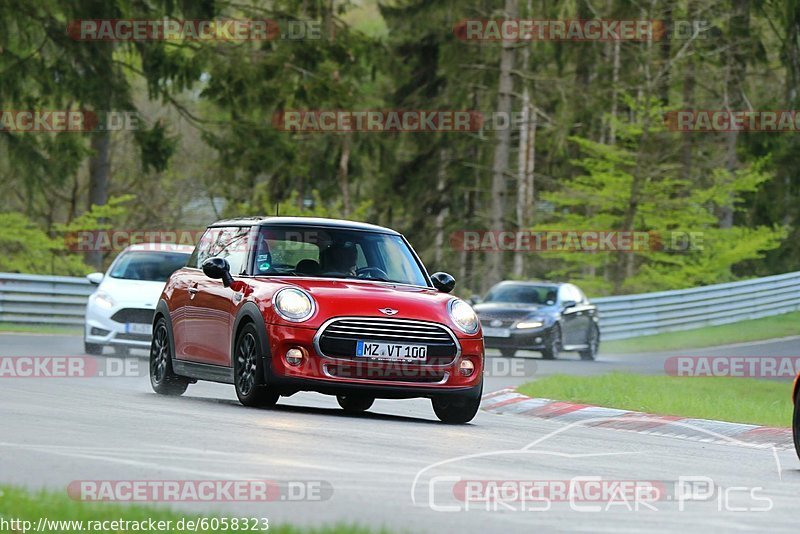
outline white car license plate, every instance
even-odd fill
[[[358,340],[356,350],[356,356],[361,357],[383,359],[397,361],[425,361],[427,357],[427,346],[423,345],[414,345]]]
[[[140,334],[142,335],[151,334],[152,326],[149,324],[126,323],[126,327],[125,331],[129,334]]]
[[[485,337],[510,338],[510,329],[506,328],[498,328],[487,327],[483,328],[483,336]]]

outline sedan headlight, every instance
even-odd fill
[[[285,288],[278,291],[273,298],[273,303],[276,311],[280,316],[288,321],[295,322],[301,322],[307,320],[313,315],[316,306],[312,297],[304,291],[296,288]]]
[[[95,294],[94,301],[97,306],[104,309],[108,310],[114,307],[116,303],[112,297],[107,293],[103,291],[100,291]]]
[[[448,306],[450,316],[456,326],[462,331],[467,334],[475,334],[479,328],[479,322],[477,316],[471,306],[465,302],[459,299],[452,299]]]

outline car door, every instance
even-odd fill
[[[188,288],[189,300],[185,330],[186,338],[186,358],[193,362],[224,366],[231,366],[230,353],[233,317],[237,303],[237,294],[233,289],[224,287],[222,281],[209,278],[200,271],[197,277]],[[244,273],[247,264],[249,227],[215,228],[209,238],[209,247],[198,259],[198,265],[202,266],[202,262],[211,257],[220,257],[226,259],[230,264],[233,277]]]
[[[582,311],[580,297],[573,286],[569,284],[565,284],[559,287],[558,298],[558,304],[561,308],[562,326],[562,341],[563,345],[572,345],[580,343],[579,339],[581,338],[580,327]],[[570,301],[576,304],[567,308],[565,305]]]
[[[594,323],[597,312],[596,306],[590,303],[588,299],[580,289],[574,286],[579,298],[580,312],[578,316],[580,321],[576,324],[577,332],[577,339],[576,344],[587,344],[590,329]]]
[[[184,269],[173,275],[171,282],[172,290],[170,308],[175,354],[175,359],[186,360],[192,360],[196,351],[193,346],[193,340],[187,330],[192,320],[191,316],[194,311],[193,304],[198,285],[204,275],[200,269],[200,264],[208,257],[210,244],[214,238],[217,229],[207,229],[197,244]]]

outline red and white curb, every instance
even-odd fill
[[[790,449],[794,447],[791,429],[767,427],[754,425],[711,420],[658,415],[589,405],[577,404],[540,398],[532,398],[522,394],[513,389],[504,389],[483,395],[481,408],[486,411],[499,414],[514,414],[551,420],[559,422],[604,428],[711,443],[746,445],[767,448],[772,447],[782,450]]]

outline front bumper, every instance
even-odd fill
[[[139,348],[150,349],[152,333],[128,333],[126,323],[117,322],[111,319],[114,314],[127,306],[120,305],[108,310],[98,307],[90,302],[87,306],[85,320],[84,336],[85,342],[91,344],[133,348]],[[152,312],[155,313],[155,307]]]
[[[266,366],[269,383],[285,394],[290,394],[297,391],[314,391],[327,394],[344,394],[355,391],[379,398],[398,398],[429,397],[450,394],[473,396],[480,395],[484,363],[483,343],[480,338],[458,338],[461,354],[453,362],[446,365],[413,364],[402,362],[376,361],[359,361],[321,356],[314,347],[315,329],[273,324],[267,324],[270,343],[270,356]],[[291,366],[284,357],[290,348],[300,348],[305,355],[299,366]],[[474,370],[470,376],[462,376],[459,372],[459,363],[467,358],[474,364]]]
[[[543,350],[551,333],[551,328],[547,327],[542,328],[522,329],[510,328],[510,337],[484,337],[484,341],[486,348],[501,349],[531,350]]]

